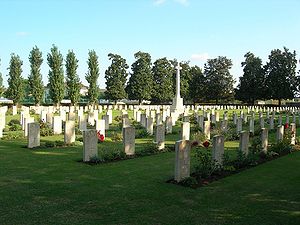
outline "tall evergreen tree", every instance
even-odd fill
[[[297,90],[297,86],[299,85],[299,78],[296,73],[297,60],[296,59],[296,51],[290,52],[285,46],[283,52],[279,49],[272,50],[269,56],[269,63],[268,61],[265,67],[266,73],[266,78],[268,89],[268,93],[270,97],[279,101],[279,106],[281,103],[281,99],[289,99],[293,98]]]
[[[136,53],[135,52],[134,56],[136,60],[132,65],[131,67],[132,73],[129,79],[128,86],[127,84],[126,90],[130,99],[135,99],[139,101],[140,104],[142,100],[150,100],[151,98],[152,93],[153,89],[153,77],[151,69],[151,57],[149,53],[145,53],[140,51]]]
[[[223,56],[219,56],[218,58],[213,59],[209,59],[205,65],[204,66],[204,73],[206,80],[206,97],[210,100],[215,100],[216,104],[218,104],[220,100],[229,100],[233,98],[234,92],[233,86],[234,82],[233,76],[231,75],[229,70],[231,69],[232,65],[232,61]]]
[[[200,103],[200,102],[205,100],[205,93],[206,89],[205,78],[202,71],[200,67],[196,66],[192,66],[190,70],[191,78],[191,80],[189,88],[190,99],[195,103]]]
[[[66,58],[65,64],[66,68],[66,76],[67,92],[72,104],[72,105],[76,105],[78,103],[80,95],[80,86],[81,86],[79,77],[77,73],[78,63],[78,61],[76,57],[74,52],[69,50],[67,55]]]
[[[92,50],[88,52],[89,56],[87,63],[88,63],[88,72],[85,77],[87,81],[89,84],[89,88],[88,93],[89,103],[92,105],[96,104],[98,102],[98,98],[99,94],[98,87],[97,83],[99,75],[99,68],[98,57],[95,51],[93,50]]]
[[[3,85],[3,79],[1,71],[0,72],[0,97],[2,97],[4,93],[5,89]],[[0,67],[1,65],[1,58],[0,60]]]
[[[50,96],[53,102],[56,106],[60,105],[60,103],[62,100],[64,96],[64,89],[65,91],[64,82],[63,59],[62,55],[59,51],[57,47],[58,46],[53,45],[51,49],[51,53],[48,53],[47,58],[48,64],[50,68],[48,76],[49,80]]]
[[[262,65],[262,61],[259,57],[255,57],[254,53],[249,52],[244,55],[245,61],[241,63],[244,72],[242,77],[240,77],[240,81],[236,91],[236,98],[243,101],[253,104],[255,100],[260,99],[264,99],[266,96],[266,87],[265,76],[264,71]]]
[[[111,64],[105,72],[106,85],[106,89],[105,93],[106,99],[112,100],[115,101],[119,99],[122,99],[127,98],[127,94],[125,90],[127,77],[128,75],[127,71],[128,67],[126,60],[119,55],[110,53],[109,55],[108,53],[109,60],[112,60]]]
[[[44,92],[44,88],[42,80],[42,75],[40,69],[41,66],[43,62],[42,53],[36,45],[31,51],[29,56],[30,68],[31,66],[30,74],[28,78],[29,84],[29,91],[33,98],[36,105],[40,105],[41,102],[43,98]]]
[[[8,69],[9,71],[8,77],[9,75],[8,82],[8,88],[6,92],[6,96],[11,99],[12,99],[15,105],[17,105],[20,103],[24,96],[23,82],[22,73],[22,67],[23,63],[19,56],[14,54],[11,54],[10,64]]]
[[[154,81],[154,89],[152,97],[153,101],[159,103],[166,103],[170,101],[174,95],[173,90],[173,69],[172,65],[169,60],[168,61],[166,57],[158,59],[154,62],[154,64],[152,69]]]

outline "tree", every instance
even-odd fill
[[[98,102],[98,96],[99,94],[97,82],[99,75],[99,69],[98,56],[97,56],[95,51],[93,50],[92,50],[88,52],[89,57],[87,62],[88,64],[88,72],[85,77],[89,85],[88,95],[89,103],[93,105]]]
[[[62,54],[58,50],[57,46],[53,45],[51,49],[51,53],[48,53],[47,58],[48,64],[50,68],[48,76],[49,80],[49,93],[52,100],[55,105],[58,106],[62,100],[64,96],[64,89],[65,91],[64,84],[64,79],[63,62],[63,58]]]
[[[29,91],[33,98],[36,105],[40,105],[41,102],[43,98],[44,90],[40,68],[43,62],[42,53],[38,48],[36,45],[31,51],[29,56],[30,68],[31,66],[30,74],[28,78],[29,84]]]
[[[255,100],[260,99],[264,99],[266,96],[266,91],[265,76],[264,71],[262,65],[262,61],[259,57],[255,57],[254,53],[249,52],[244,55],[245,59],[245,61],[241,63],[244,72],[242,77],[240,77],[240,81],[236,91],[236,98],[243,101],[253,104],[254,104]]]
[[[234,92],[233,86],[234,82],[233,76],[231,75],[229,70],[231,69],[232,65],[232,61],[222,56],[217,57],[219,58],[212,59],[208,59],[207,63],[204,66],[204,73],[206,80],[206,96],[208,100],[215,100],[216,104],[218,104],[220,100],[229,100],[234,97],[233,96]]]
[[[206,89],[205,78],[200,67],[196,66],[192,66],[190,70],[191,77],[191,81],[189,89],[190,90],[189,95],[190,93],[190,98],[194,103],[198,103],[204,100],[205,100],[205,91]]]
[[[126,60],[119,55],[110,53],[109,55],[108,53],[109,60],[112,60],[111,64],[105,72],[106,86],[106,88],[105,95],[107,99],[117,101],[115,100],[127,98],[127,94],[125,90],[126,86],[126,82],[128,74],[126,70],[129,68],[126,62]]]
[[[80,95],[80,86],[81,86],[79,77],[77,73],[78,63],[78,61],[76,57],[74,52],[69,50],[67,55],[66,58],[65,64],[66,68],[66,76],[67,92],[72,104],[72,105],[76,105],[78,103]]]
[[[181,70],[180,71],[180,94],[184,101],[189,101],[190,99],[190,86],[192,77],[190,73],[190,68],[188,60],[187,62],[185,62],[184,61],[180,63]],[[178,63],[176,59],[170,61],[173,66],[173,86],[174,94],[175,96],[176,86],[176,75],[177,71],[175,68],[177,67]]]
[[[153,77],[151,69],[151,57],[149,53],[145,53],[140,51],[136,53],[135,52],[134,56],[136,60],[132,65],[131,67],[132,73],[129,79],[129,80],[128,84],[126,88],[126,92],[128,93],[129,99],[137,99],[140,104],[142,100],[150,100],[151,98],[152,93],[153,89]]]
[[[6,96],[11,99],[13,100],[14,104],[18,105],[20,103],[24,96],[23,81],[23,79],[21,75],[22,73],[22,67],[23,63],[19,56],[13,53],[11,56],[10,62],[8,70],[9,70],[9,72],[8,77],[9,75],[8,82],[8,88],[6,92]]]
[[[296,51],[290,52],[285,46],[283,51],[278,49],[272,50],[269,56],[269,60],[265,67],[267,84],[269,97],[275,99],[279,100],[279,105],[281,105],[281,99],[286,99],[293,98],[297,90],[298,82],[299,78],[296,74],[296,67],[297,63],[296,56]]]
[[[168,61],[166,57],[158,59],[157,59],[154,63],[152,70],[154,82],[154,91],[152,97],[153,101],[156,102],[162,103],[166,103],[170,101],[174,95],[173,90],[173,69],[172,65],[169,60]]]
[[[3,85],[3,79],[1,71],[0,73],[0,97],[2,97],[4,93],[5,89]],[[0,60],[0,66],[1,64],[1,58]]]

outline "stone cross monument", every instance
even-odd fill
[[[182,68],[180,66],[179,61],[178,64],[176,67],[177,71],[176,76],[176,94],[174,98],[172,103],[171,110],[173,112],[175,112],[179,114],[183,113],[184,109],[183,104],[183,98],[180,97],[180,71]]]

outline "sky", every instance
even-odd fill
[[[190,66],[197,65],[202,68],[208,59],[225,56],[233,61],[231,73],[238,83],[239,78],[243,73],[241,66],[245,54],[250,51],[262,59],[265,64],[272,49],[283,49],[284,46],[291,50],[295,50],[299,60],[300,48],[300,0],[0,0],[0,57],[1,61],[0,70],[6,87],[9,62],[11,53],[18,54],[23,61],[23,77],[27,78],[30,71],[28,56],[33,47],[36,46],[42,51],[44,60],[41,69],[44,83],[48,83],[48,74],[47,55],[54,43],[65,57],[68,51],[73,49],[79,61],[78,75],[83,83],[87,84],[84,77],[88,69],[87,67],[88,51],[94,49],[99,57],[100,73],[98,83],[101,88],[105,88],[105,71],[110,64],[108,57],[109,53],[119,54],[126,59],[129,66],[135,61],[134,53],[141,51],[150,53],[153,62],[159,58],[165,57],[182,61],[190,61]]]

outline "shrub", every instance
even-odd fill
[[[88,163],[97,164],[101,163],[101,160],[98,156],[94,155],[96,156],[90,157],[90,159]]]
[[[210,178],[213,173],[219,170],[219,166],[217,165],[215,161],[212,160],[210,151],[204,150],[203,151],[200,147],[196,148],[195,155],[196,163],[194,169],[195,167],[195,175],[200,178]]]
[[[11,119],[8,124],[10,126],[12,126],[16,124],[20,125],[20,120],[16,119]]]
[[[262,148],[261,146],[262,142],[261,144],[261,140],[260,136],[255,136],[251,139],[250,143],[251,141],[251,145],[250,150],[252,153],[253,154],[260,153]]]
[[[163,150],[158,150],[157,146],[155,144],[151,143],[148,144],[143,148],[139,151],[136,151],[135,155],[138,156],[142,156],[151,155],[156,153],[160,151],[161,151]]]
[[[100,150],[99,154],[99,158],[101,162],[107,162],[116,160],[120,160],[126,158],[126,155],[124,151],[119,149],[108,149],[104,148]]]
[[[137,121],[133,121],[132,124],[132,126],[134,126],[136,130],[139,129],[143,129],[144,127],[138,122]]]
[[[40,121],[40,135],[43,136],[52,136],[53,134],[53,130],[49,125],[48,123],[43,123],[45,122]]]
[[[56,140],[55,142],[55,146],[57,147],[61,147],[66,145],[65,144],[64,141]]]
[[[2,137],[4,138],[1,139],[7,140],[22,139],[23,137],[23,132],[12,132]]]
[[[136,130],[135,138],[143,138],[148,137],[151,135],[147,132],[146,128],[144,128]]]
[[[55,147],[55,142],[51,141],[46,141],[45,143],[45,147],[50,148]]]
[[[13,124],[9,127],[9,131],[18,131],[22,130],[22,126],[19,124]]]
[[[198,182],[195,177],[189,177],[185,178],[178,183],[181,184],[183,186],[187,187],[196,188],[196,187],[198,184]]]
[[[289,140],[284,139],[284,140],[278,143],[271,145],[269,149],[269,152],[273,152],[278,154],[279,155],[290,153],[292,152],[292,147],[288,141]]]
[[[116,142],[124,140],[123,139],[123,137],[121,133],[113,132],[111,134],[111,140]]]
[[[204,133],[199,131],[195,133],[194,133],[192,137],[193,137],[193,140],[197,141],[199,143],[203,143],[206,139],[206,137]]]
[[[78,137],[78,135],[75,139],[76,141],[83,142],[83,137],[81,136]]]
[[[81,135],[82,133],[82,131],[77,127],[79,126],[75,126],[75,134],[77,135]]]

